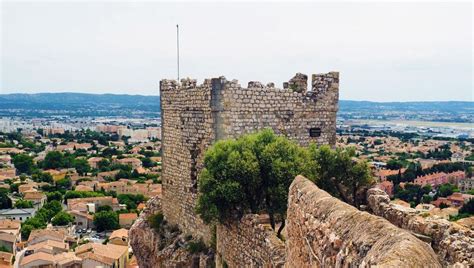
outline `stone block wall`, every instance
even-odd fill
[[[474,231],[452,222],[443,219],[427,218],[423,218],[417,213],[415,209],[401,207],[391,203],[388,195],[382,190],[376,188],[368,189],[367,195],[368,207],[371,212],[388,220],[392,223],[399,227],[410,231],[418,235],[426,237],[430,242],[432,247],[437,254],[440,261],[446,266],[459,264],[459,267],[474,267]]]
[[[286,229],[287,233],[286,247],[287,255],[286,267],[370,267],[374,266],[385,267],[441,267],[434,252],[428,245],[407,232],[393,225],[383,218],[359,210],[331,196],[324,191],[319,189],[315,184],[302,176],[298,176],[290,187]]]
[[[217,241],[216,267],[223,267],[224,263],[229,267],[283,267],[285,263],[285,259],[286,255],[284,242],[277,238],[267,221],[262,222],[262,218],[258,215],[252,214],[244,216],[239,223],[230,225],[218,225],[216,233]]]
[[[247,88],[242,88],[236,80],[229,81],[222,77],[206,80],[199,86],[194,79],[183,79],[180,84],[174,80],[161,80],[160,86],[162,129],[163,167],[162,171],[163,197],[162,201],[165,218],[171,223],[178,224],[184,232],[203,237],[205,241],[210,241],[210,230],[195,213],[195,206],[197,198],[197,178],[202,167],[203,155],[207,148],[217,140],[228,138],[236,138],[244,134],[254,132],[264,128],[271,128],[278,134],[284,135],[304,146],[312,142],[335,145],[336,135],[336,115],[338,107],[339,85],[339,72],[330,73],[313,75],[311,91],[295,92],[291,89],[276,89],[272,83],[265,85],[256,81],[250,82]],[[302,88],[308,77],[304,75],[298,74],[291,81]]]

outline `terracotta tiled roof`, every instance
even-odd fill
[[[28,241],[30,242],[32,240],[38,237],[40,237],[48,235],[52,237],[57,238],[59,242],[59,240],[64,241],[66,235],[64,231],[56,230],[41,229],[37,229],[31,231]]]
[[[28,264],[34,261],[41,260],[43,260],[52,264],[54,264],[54,256],[50,254],[42,252],[38,252],[27,256],[23,258],[21,262],[21,266],[27,265]]]
[[[109,239],[117,238],[121,238],[125,237],[128,238],[128,230],[123,228],[121,229],[116,230],[110,235]]]
[[[110,265],[116,260],[128,252],[128,246],[122,246],[111,244],[104,245],[97,243],[89,243],[77,247],[75,251],[76,255],[84,259],[90,258]]]
[[[39,249],[49,247],[53,248],[57,248],[65,250],[69,250],[69,245],[66,243],[58,241],[52,240],[46,240],[39,243],[32,245],[28,247],[28,250],[32,250],[35,251]]]
[[[136,213],[126,213],[122,214],[119,214],[119,219],[136,219],[138,217]]]
[[[4,219],[0,220],[0,230],[3,229],[15,229],[20,228],[21,224],[22,223],[18,220],[7,219]]]

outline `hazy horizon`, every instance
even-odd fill
[[[145,95],[157,96],[159,79],[176,79],[176,23],[180,24],[181,77],[197,78],[199,83],[208,78],[223,75],[228,79],[238,79],[243,87],[250,81],[274,82],[278,88],[298,71],[307,74],[340,71],[340,99],[382,102],[429,101],[473,101],[472,14],[472,3],[360,3],[244,3],[74,2],[21,2],[1,1],[0,5],[1,13],[1,36],[0,94],[23,93],[56,93],[60,92],[83,93]]]

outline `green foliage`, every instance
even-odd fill
[[[2,188],[0,188],[0,209],[7,209],[12,208],[12,202],[8,195],[9,190]]]
[[[129,210],[132,209],[136,209],[138,204],[139,204],[145,201],[145,197],[141,194],[133,195],[135,194],[120,194],[116,196],[120,204],[125,204]]]
[[[27,224],[24,223],[21,228],[21,236],[23,240],[27,240],[32,230],[36,229],[40,229],[38,228],[36,228],[31,225]]]
[[[49,202],[55,200],[60,201],[58,202],[62,202],[63,196],[64,195],[60,192],[58,191],[55,191],[51,192],[46,192],[47,200]]]
[[[158,212],[158,213],[148,216],[147,221],[150,226],[156,231],[159,232],[159,231],[164,223],[164,217],[162,213]]]
[[[43,162],[42,163],[42,167],[45,169],[54,169],[61,168],[65,167],[66,163],[65,159],[64,161],[64,156],[61,152],[57,151],[51,151],[47,153]]]
[[[91,170],[91,168],[89,164],[86,159],[80,158],[74,160],[73,167],[75,168],[79,175],[83,176],[84,175]]]
[[[3,245],[0,246],[0,251],[2,252],[6,252],[11,253],[13,252],[5,246]]]
[[[304,150],[292,142],[283,137],[276,136],[272,130],[267,129],[258,133],[244,136],[236,140],[225,140],[217,142],[206,152],[204,160],[204,168],[200,175],[199,182],[199,190],[201,194],[198,200],[197,211],[206,223],[214,221],[225,222],[226,220],[239,218],[245,213],[249,212],[256,213],[262,209],[269,213],[273,229],[278,218],[282,223],[286,215],[288,188],[295,176],[303,172],[307,157]]]
[[[118,214],[112,211],[100,211],[102,212],[95,213],[94,216],[93,222],[99,232],[105,231],[108,230],[114,230],[120,228],[119,224],[118,215]]]
[[[374,183],[368,164],[364,161],[358,161],[354,159],[356,151],[352,148],[346,149],[337,149],[333,150],[328,146],[317,147],[314,143],[309,147],[309,151],[311,162],[309,163],[310,169],[310,178],[315,179],[316,184],[322,189],[350,204],[358,207],[365,198],[365,190]]]
[[[197,241],[189,241],[187,245],[187,250],[192,254],[194,254],[202,252],[207,252],[208,249],[204,242],[201,239]]]
[[[100,206],[98,207],[96,212],[109,211],[113,211],[112,207],[111,207],[107,205],[102,205],[104,206]]]
[[[53,183],[53,178],[51,174],[46,172],[36,172],[36,173],[32,175],[32,180],[36,182],[42,182]]]
[[[51,223],[55,226],[64,226],[74,221],[74,217],[66,212],[62,211],[58,213],[52,218],[52,219]]]
[[[72,183],[71,179],[67,176],[65,178],[57,180],[55,183],[57,189],[60,190],[66,190],[71,188]]]
[[[459,213],[463,213],[467,214],[472,215],[474,214],[474,199],[470,199],[468,202],[463,205],[459,211]]]
[[[397,170],[403,168],[404,165],[402,164],[404,163],[399,160],[392,159],[388,161],[387,164],[386,168],[392,170]]]
[[[24,183],[13,183],[15,184],[11,184],[10,187],[10,192],[12,193],[16,192],[17,194],[19,191],[19,186]]]
[[[440,209],[449,208],[449,205],[444,203],[440,203],[439,207]]]
[[[14,156],[13,157],[13,163],[16,169],[21,173],[31,174],[35,167],[34,163],[33,162],[33,158],[26,154],[18,154]]]
[[[459,192],[459,190],[455,185],[448,183],[447,184],[443,184],[439,186],[438,191],[438,196],[442,197],[446,197],[453,194],[455,192]]]
[[[16,201],[14,206],[16,207],[14,208],[33,208],[33,204],[32,201],[21,199],[20,199]]]
[[[66,201],[69,199],[78,198],[97,197],[104,196],[104,194],[99,192],[85,191],[67,191],[65,195],[64,196],[64,200]]]
[[[143,167],[148,168],[150,168],[156,166],[156,163],[149,158],[150,157],[146,157],[141,159]]]
[[[422,202],[422,199],[427,200],[425,196],[429,194],[431,190],[431,187],[422,187],[418,185],[409,183],[406,183],[403,189],[397,185],[395,186],[394,197],[403,200],[407,202],[411,203],[412,201],[415,206]]]

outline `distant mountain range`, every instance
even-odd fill
[[[26,116],[30,117],[71,116],[115,116],[138,117],[158,117],[160,112],[160,103],[159,96],[100,94],[70,93],[40,93],[36,94],[0,94],[0,116]],[[474,116],[474,102],[457,101],[435,102],[381,102],[340,100],[339,111],[339,117],[345,119],[398,119],[439,121],[470,122]]]

